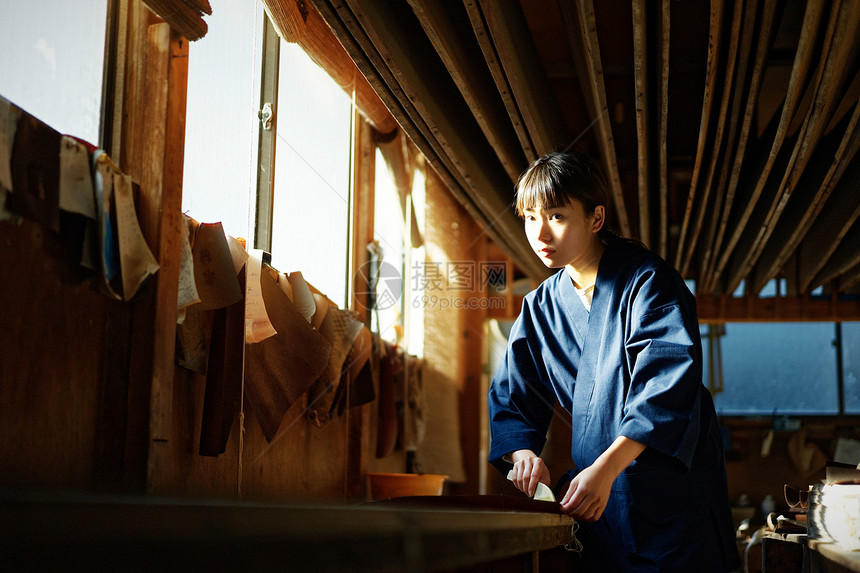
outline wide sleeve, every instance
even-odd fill
[[[535,347],[538,341],[530,324],[528,309],[524,308],[512,329],[505,356],[494,377],[489,392],[488,400],[491,436],[489,460],[501,473],[507,473],[512,464],[502,458],[515,450],[529,449],[539,454],[544,446],[548,429],[554,412],[555,396],[548,382],[539,353]]]
[[[625,343],[629,387],[620,434],[641,442],[651,449],[680,462],[686,471],[691,465],[699,435],[702,392],[702,361],[701,344],[694,300],[681,280],[664,271],[669,277],[661,277],[659,271],[646,274],[637,286],[627,322],[628,330]]]

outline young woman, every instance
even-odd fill
[[[561,269],[525,297],[521,313],[511,331],[505,358],[493,380],[489,396],[492,437],[490,462],[506,474],[512,468],[515,487],[532,497],[539,482],[551,486],[551,475],[540,456],[556,400],[572,415],[572,460],[574,467],[559,484],[561,510],[580,521],[582,571],[728,571],[739,563],[728,498],[721,434],[711,396],[702,383],[702,352],[694,299],[679,274],[664,261],[640,245],[615,236],[604,228],[608,197],[606,182],[593,161],[583,154],[555,152],[535,161],[517,182],[516,207],[532,249],[548,267]]]

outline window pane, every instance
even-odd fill
[[[392,342],[401,342],[403,321],[404,255],[404,204],[382,154],[377,148],[375,164],[374,217],[374,239],[378,244],[382,252],[382,263],[377,290],[377,312],[373,315],[374,324],[383,338]]]
[[[275,170],[275,189],[273,202],[272,265],[282,272],[301,271],[304,278],[342,308],[346,307],[348,235],[351,101],[344,91],[296,45],[282,41],[280,51]]]
[[[720,414],[838,414],[838,403],[834,338],[834,325],[830,323],[811,323],[745,324],[731,323],[726,325],[726,333],[722,340],[722,358],[724,378],[724,391],[716,396],[715,401]]]
[[[423,239],[425,235],[426,179],[423,170],[415,170],[413,178],[412,193],[412,207],[415,217],[415,227],[410,231],[418,234],[418,242],[413,235],[410,241],[411,245],[420,244],[420,246],[411,248],[410,252],[410,261],[404,266],[403,299],[405,318],[408,330],[407,341],[407,349],[410,354],[420,357],[424,356],[424,306],[420,301],[420,292],[413,283],[412,276],[416,261],[426,261],[426,249],[423,245]]]
[[[847,322],[842,324],[843,371],[845,414],[860,414],[860,322]]]
[[[89,0],[85,2],[70,2],[66,0],[0,0],[0,95],[62,133],[78,137],[95,144],[99,144],[99,137],[107,0]]]
[[[257,107],[258,98],[255,77],[260,67],[256,60],[254,37],[257,23],[257,2],[232,2],[229,11],[216,11],[207,20],[209,31],[205,37],[189,45],[189,60],[182,209],[188,215],[202,222],[222,222],[226,232],[235,237],[252,238],[253,227],[250,223],[252,199],[256,193]]]

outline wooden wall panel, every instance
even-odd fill
[[[97,291],[92,281],[79,279],[74,263],[59,237],[36,223],[25,221],[19,226],[0,222],[0,276],[2,280],[3,310],[0,314],[0,466],[0,486],[59,487],[70,490],[86,490],[92,486],[98,431],[99,398],[101,390],[100,375],[107,317],[120,309]]]
[[[234,500],[238,498],[238,477],[239,423],[235,420],[224,454],[216,457],[209,457],[198,455],[199,449],[205,387],[205,377],[176,366],[175,371],[172,410],[172,441],[170,451],[170,490],[166,493],[177,497]]]
[[[425,397],[429,417],[427,421],[425,439],[417,455],[424,472],[450,475],[453,483],[467,483],[469,479],[465,467],[462,441],[463,437],[462,418],[471,416],[469,412],[460,412],[460,397],[464,389],[459,365],[467,359],[462,346],[463,325],[461,312],[453,307],[454,300],[468,294],[453,290],[446,284],[430,283],[420,293],[425,315],[424,353],[425,363],[424,381]],[[437,269],[445,277],[448,263],[463,261],[462,246],[468,246],[472,238],[464,224],[468,220],[464,210],[454,199],[435,172],[428,169],[426,175],[427,184],[425,241],[427,269]],[[479,361],[479,353],[474,358]]]

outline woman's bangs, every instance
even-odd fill
[[[516,208],[518,215],[522,216],[525,210],[548,209],[560,207],[564,206],[565,202],[564,198],[556,191],[556,186],[551,178],[541,176],[535,173],[531,173],[521,181],[518,187],[517,194]]]

